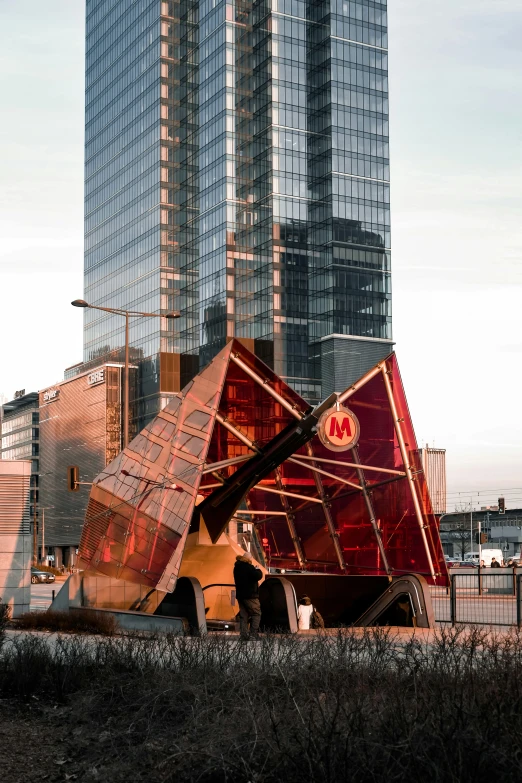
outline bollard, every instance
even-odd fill
[[[55,597],[55,589],[52,589],[52,600],[54,603]]]
[[[517,628],[522,628],[522,608],[520,604],[520,600],[522,597],[522,584],[521,586],[522,578],[522,574],[517,574],[517,596],[516,600],[517,604]]]
[[[450,607],[451,625],[456,626],[457,603],[456,596],[456,575],[451,574],[450,579]]]

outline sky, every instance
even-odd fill
[[[513,0],[389,0],[393,308],[396,349],[418,440],[447,450],[449,503],[486,504],[505,494],[508,507],[522,507],[522,420],[519,404],[522,381],[522,218],[522,2]],[[82,0],[0,0],[0,299],[0,392],[11,398],[16,389],[39,390],[63,378],[64,368],[82,360],[82,313],[69,302],[83,295],[83,160],[84,4]]]

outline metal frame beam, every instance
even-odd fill
[[[227,418],[220,413],[218,411],[216,414],[216,420],[230,432],[236,436],[241,442],[249,448],[256,453],[260,453],[260,451],[250,439],[229,422]]]
[[[206,464],[202,472],[203,475],[228,466],[233,465],[252,458],[252,454],[248,454],[212,463]]]
[[[299,494],[288,492],[285,490],[280,490],[266,487],[258,484],[253,487],[253,490],[260,490],[276,494],[287,497],[290,497],[302,500],[307,502],[311,502],[315,503],[322,504],[322,500],[308,496],[304,496]]]
[[[370,471],[386,473],[403,477],[407,477],[405,471],[400,471],[373,466],[369,466],[357,463],[342,462],[338,460],[317,457],[315,456],[311,457],[302,455],[298,455],[298,459],[305,460],[312,460],[316,462],[321,462],[338,465],[345,467],[359,468]]]
[[[370,518],[370,522],[374,531],[378,547],[384,566],[389,578],[391,578],[391,569],[388,562],[385,549],[376,517],[370,493],[368,491],[362,467],[356,467],[357,475],[358,475],[366,506]],[[357,446],[354,446],[353,451],[358,464],[359,462],[359,458]]]
[[[271,387],[267,379],[264,379],[256,373],[236,354],[232,354],[231,357],[232,361],[246,373],[249,377],[266,390],[269,395],[270,395],[292,415],[299,420],[303,418],[304,414],[299,411],[296,407],[289,402]]]
[[[316,484],[316,488],[321,498],[323,511],[329,532],[340,567],[344,572],[346,569],[346,564],[337,529],[336,528],[330,510],[330,504],[329,499],[326,495],[322,480],[319,474],[324,472],[315,466],[303,464],[314,471],[314,479]],[[313,448],[309,442],[306,446],[309,456],[313,456]]]
[[[271,511],[265,510],[267,511],[240,510],[236,510],[235,515],[240,514],[260,515],[271,516],[277,515],[278,516],[286,516],[286,511]]]
[[[415,485],[414,477],[403,435],[401,425],[401,419],[399,418],[387,369],[385,363],[381,368],[381,372],[383,377],[390,406],[392,411],[395,429],[403,462],[406,469],[406,475],[410,489],[415,511],[429,566],[432,578],[436,581],[436,576],[426,534],[426,529]]]
[[[275,470],[276,481],[281,497],[281,502],[286,514],[288,528],[292,539],[293,544],[300,566],[303,567],[306,565],[306,558],[301,543],[300,539],[295,528],[293,511],[287,499],[289,495],[283,491],[283,484],[281,476],[280,467]]]
[[[299,563],[303,568],[306,563],[306,559],[294,524],[292,512],[286,499],[289,494],[279,491],[282,504],[286,511],[274,513],[285,515],[288,528]],[[217,413],[217,420],[233,434],[237,436],[242,442],[257,453],[259,453],[259,451],[253,442],[245,435],[239,431],[224,418],[222,414]],[[282,485],[279,470],[276,470],[276,477],[278,477],[280,485]],[[302,497],[297,495],[289,495],[297,498]],[[263,384],[264,388],[270,389],[266,384]],[[272,490],[268,489],[267,491],[277,492],[277,490]],[[254,487],[261,489],[267,489],[263,487]]]
[[[338,401],[342,404],[363,386],[382,371],[382,367],[386,364],[380,361],[378,364],[364,375],[355,383],[338,396]]]
[[[291,457],[286,461],[292,462],[303,467],[313,471],[319,474],[324,475],[335,480],[339,482],[347,485],[355,489],[362,490],[362,487],[356,484],[329,472],[323,470],[315,466],[310,465],[300,461],[301,455],[299,459]],[[312,460],[314,457],[309,457],[308,459]]]

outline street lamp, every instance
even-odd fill
[[[123,316],[125,317],[125,351],[124,374],[124,435],[123,442],[124,448],[128,445],[129,429],[129,317],[165,317],[168,319],[175,319],[180,317],[181,313],[178,311],[169,312],[165,314],[145,312],[106,307],[89,304],[84,300],[78,299],[71,302],[72,306],[83,308],[89,308]]]
[[[40,563],[44,562],[45,538],[45,510],[50,510],[55,508],[55,506],[50,506],[46,507],[40,507],[42,514],[41,536],[41,550]]]

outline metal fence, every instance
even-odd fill
[[[514,569],[491,569],[475,569],[465,572],[450,573],[450,584],[448,588],[432,587],[431,594],[436,621],[441,624],[466,624],[512,626],[522,627],[522,568]]]

